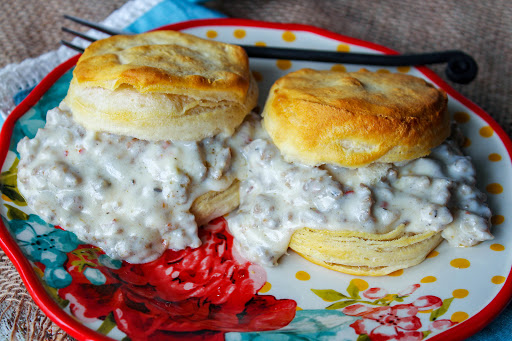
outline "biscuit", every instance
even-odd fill
[[[118,35],[92,43],[80,58],[73,73],[73,78],[65,101],[70,107],[76,121],[91,130],[102,131],[153,141],[164,140],[198,140],[221,133],[231,134],[256,104],[258,92],[256,84],[249,70],[248,58],[244,50],[238,46],[206,40],[190,35],[173,31],[157,31],[132,36]]]
[[[385,234],[378,234],[354,231],[341,231],[319,230],[304,228],[295,232],[290,241],[289,247],[308,260],[314,263],[330,269],[354,275],[380,276],[421,263],[426,257],[442,240],[441,232],[435,232],[431,231],[418,234],[409,234],[405,232],[405,225],[400,225],[393,230]]]
[[[274,142],[288,161],[297,161],[310,165],[333,164],[345,167],[361,167],[374,162],[395,162],[409,160],[428,155],[431,149],[437,146],[448,137],[450,132],[449,115],[447,111],[447,94],[422,79],[410,75],[390,73],[375,73],[364,70],[350,73],[303,69],[291,73],[277,80],[272,87],[263,112],[264,126]]]
[[[221,192],[210,191],[198,197],[193,203],[190,209],[190,213],[194,214],[197,225],[200,226],[209,222],[213,219],[227,214],[237,208],[239,204],[239,194],[240,182],[236,179],[227,189]]]

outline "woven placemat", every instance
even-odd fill
[[[405,0],[375,1],[350,0],[344,1],[312,0],[267,0],[263,1],[245,0],[211,1],[206,4],[230,16],[260,20],[309,24],[349,36],[378,43],[404,53],[452,49],[461,49],[473,56],[480,66],[480,73],[476,80],[468,85],[457,85],[448,81],[453,87],[492,115],[510,136],[512,132],[512,114],[509,103],[512,91],[512,7],[509,0],[492,0],[483,2],[430,0],[426,1]],[[127,0],[96,0],[80,1],[58,0],[35,1],[31,0],[0,0],[0,68],[9,63],[15,63],[57,48],[59,40],[66,36],[60,30],[63,14],[70,14],[99,22]],[[0,252],[0,338],[11,335],[22,335],[28,340],[54,340],[71,339],[56,327],[35,305],[26,291],[17,273],[4,254]],[[435,71],[444,79],[443,67],[434,67]],[[71,23],[65,22],[66,26],[73,27]]]
[[[77,1],[55,0],[42,1],[26,0],[2,0],[0,4],[0,47],[0,68],[10,63],[18,63],[25,59],[39,56],[44,53],[59,48],[61,39],[70,37],[61,31],[61,25],[84,32],[88,29],[65,20],[61,17],[65,14],[72,15],[94,21],[101,21],[114,11],[123,5],[128,0],[97,0]]]

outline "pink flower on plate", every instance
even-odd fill
[[[355,322],[350,325],[358,335],[365,334],[369,336],[372,341],[418,341],[423,339],[423,332],[419,331],[422,326],[420,319],[416,316],[419,311],[433,310],[441,307],[443,303],[441,299],[435,296],[429,295],[418,297],[413,303],[390,306],[384,306],[374,307],[359,303],[348,306],[342,310],[344,314],[351,316],[359,316],[363,318]],[[449,320],[438,320],[430,324],[429,329],[433,332],[438,332],[451,327],[454,323]],[[362,295],[368,298],[376,298],[384,293],[384,290],[379,288],[370,288]],[[420,285],[414,285],[404,290],[404,294],[412,294]]]
[[[458,323],[447,319],[441,319],[432,322],[429,327],[429,330],[433,332],[439,332],[448,329]]]
[[[441,299],[438,297],[430,295],[426,295],[428,296],[422,296],[415,300],[412,304],[420,311],[431,310],[436,309],[442,306],[443,303]]]
[[[354,329],[357,334],[365,334],[369,336],[372,341],[405,340],[410,341],[423,340],[423,333],[417,330],[422,326],[420,319],[416,315],[419,311],[417,307],[412,304],[402,304],[390,307],[371,307],[361,304],[354,304],[343,309],[343,313],[352,316],[360,316],[364,318],[359,320],[350,325]]]
[[[364,291],[362,295],[366,298],[371,299],[380,299],[386,296],[387,295],[387,291],[385,289],[374,287],[376,288],[371,288],[365,291]]]
[[[397,295],[401,297],[406,296],[408,296],[415,292],[420,286],[420,284],[413,284],[398,293]]]

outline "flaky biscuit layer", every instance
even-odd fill
[[[197,99],[187,96],[157,93],[140,93],[128,87],[121,87],[115,90],[109,90],[97,87],[90,88],[77,85],[75,79],[71,82],[67,96],[64,101],[70,108],[76,121],[88,129],[129,136],[149,141],[170,140],[199,140],[221,133],[231,135],[234,131],[243,121],[246,115],[256,106],[258,94],[258,88],[251,75],[250,87],[244,102],[222,101],[211,101],[204,99]]]
[[[239,203],[239,194],[240,182],[236,179],[227,189],[221,192],[217,192],[211,191],[200,196],[193,202],[190,211],[195,217],[198,226],[204,225],[213,219],[229,213],[238,207]]]
[[[419,234],[406,234],[404,225],[400,225],[387,234],[377,234],[353,231],[341,231],[319,230],[304,228],[294,233],[289,246],[305,258],[314,263],[330,269],[354,275],[380,276],[421,263],[426,257],[442,240],[441,232],[427,232]]]

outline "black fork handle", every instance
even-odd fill
[[[457,83],[466,84],[470,82],[476,78],[478,71],[478,66],[476,62],[470,55],[458,50],[452,50],[436,52],[416,54],[388,55],[383,55],[367,53],[353,53],[299,49],[253,46],[241,45],[246,51],[249,57],[258,58],[288,59],[353,64],[388,66],[417,66],[434,64],[447,63],[445,72],[449,80]],[[72,16],[64,15],[65,18],[100,31],[111,35],[124,34],[132,34],[130,33],[121,31],[96,23]],[[74,31],[63,28],[64,31],[74,34],[90,41],[94,41],[95,39]],[[63,44],[83,53],[83,49],[66,41],[62,41]]]
[[[437,52],[413,54],[391,55],[385,55],[361,53],[351,53],[298,49],[267,47],[241,45],[250,57],[259,58],[287,59],[325,62],[382,66],[418,66],[434,64],[447,63],[445,71],[448,78],[455,83],[467,84],[476,78],[478,71],[478,66],[476,62],[470,55],[458,50],[452,50]]]

